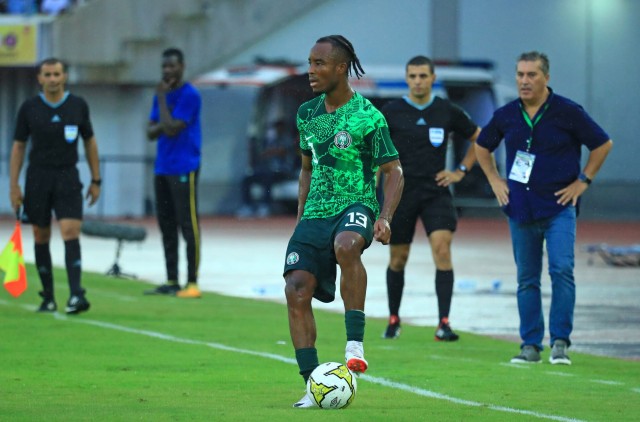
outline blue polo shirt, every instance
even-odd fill
[[[202,141],[200,117],[201,97],[198,91],[190,83],[184,83],[182,86],[166,94],[167,105],[173,119],[180,120],[186,122],[186,127],[175,136],[171,137],[163,134],[158,137],[157,144],[157,152],[155,164],[155,175],[183,175],[199,169],[201,158],[201,145]],[[150,114],[150,120],[157,123],[160,119],[157,96],[154,96],[152,108]]]
[[[506,150],[506,174],[511,171],[517,151],[527,151],[527,139],[532,139],[529,153],[536,155],[528,182],[524,183],[507,179],[509,191],[509,204],[502,209],[509,217],[519,222],[530,222],[554,216],[566,207],[557,203],[557,198],[554,193],[575,181],[581,170],[581,146],[586,146],[590,151],[606,143],[611,138],[585,111],[581,106],[565,97],[556,94],[549,88],[550,94],[546,102],[531,121],[535,122],[541,116],[532,129],[523,117],[521,99],[511,102],[495,111],[491,121],[481,131],[477,144],[493,152],[504,138]]]

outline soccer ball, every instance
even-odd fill
[[[344,408],[351,404],[355,397],[357,388],[356,378],[350,370],[343,364],[335,362],[328,362],[319,365],[311,374],[307,383],[307,394],[311,399],[315,403],[321,408],[326,409],[337,409]]]

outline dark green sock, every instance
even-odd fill
[[[318,357],[316,348],[304,348],[300,349],[296,349],[295,352],[296,359],[300,370],[299,373],[303,376],[305,384],[308,380],[310,375],[315,368],[319,365]]]
[[[365,315],[363,311],[359,310],[349,310],[345,312],[345,322],[347,338],[347,341],[357,341],[362,342],[364,337],[365,325]]]

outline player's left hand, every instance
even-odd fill
[[[443,170],[436,174],[436,179],[437,185],[443,187],[447,187],[452,184],[457,183],[465,176],[462,172],[456,172],[458,171],[452,172],[447,170]]]
[[[374,239],[386,246],[390,242],[391,231],[389,223],[386,219],[382,218],[378,218],[374,225]]]
[[[563,205],[567,205],[570,201],[574,207],[577,205],[578,198],[585,192],[589,185],[579,180],[577,180],[572,183],[566,187],[554,193],[555,196],[558,197],[557,203]]]
[[[90,206],[94,205],[97,201],[100,195],[101,189],[101,187],[93,183],[91,183],[88,188],[86,196],[86,198],[88,201]]]

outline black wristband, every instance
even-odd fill
[[[585,173],[580,173],[578,177],[578,180],[587,184],[588,185],[590,185],[592,183],[592,179],[591,179],[584,174]]]
[[[100,179],[92,179],[91,182],[91,184],[95,185],[99,187],[101,186],[102,180]]]

